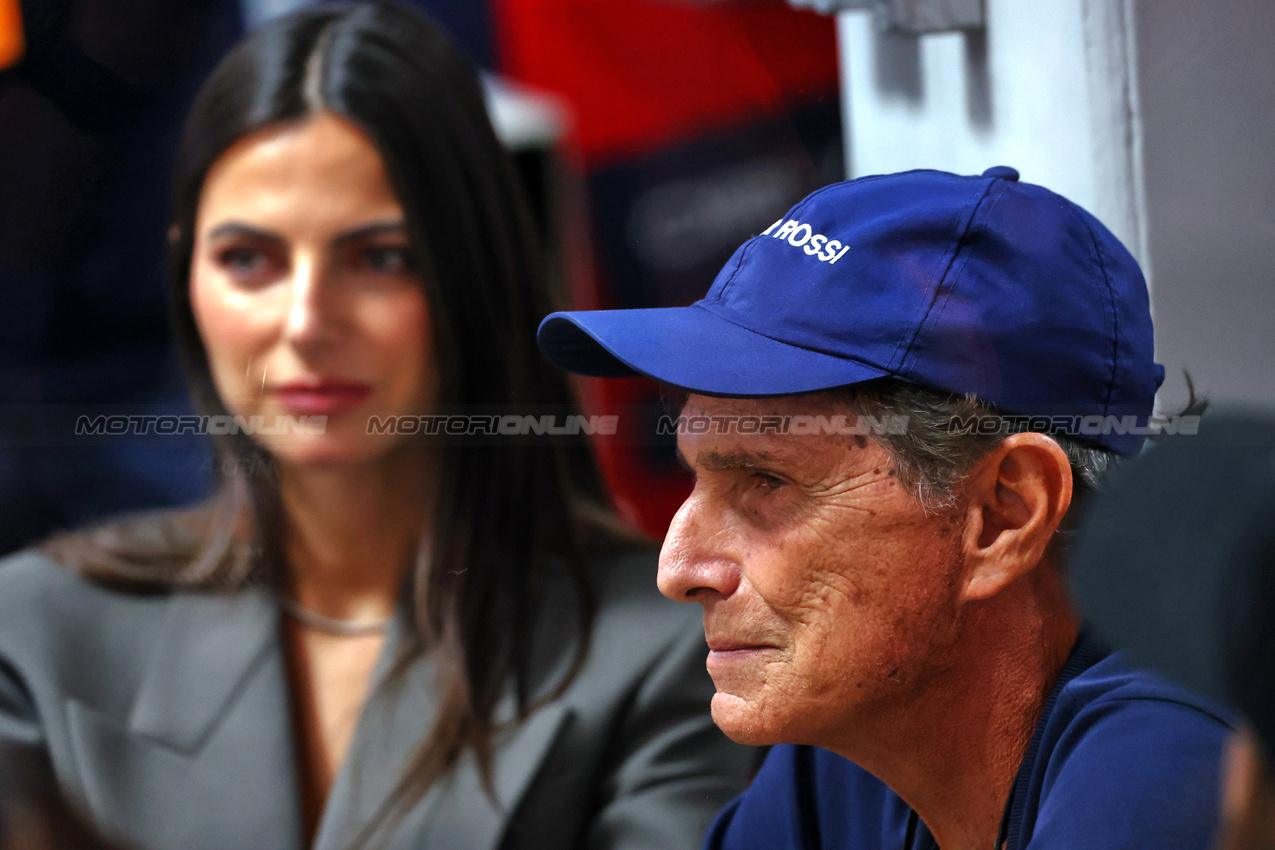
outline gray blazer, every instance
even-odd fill
[[[0,561],[0,747],[33,752],[50,762],[58,785],[102,830],[141,850],[299,850],[303,845],[300,798],[278,609],[266,592],[138,594],[109,589],[84,580],[34,552]],[[594,637],[585,665],[565,692],[498,739],[494,762],[494,800],[484,792],[470,757],[419,800],[383,847],[448,850],[669,849],[698,847],[714,814],[744,786],[755,754],[724,739],[707,713],[713,687],[704,670],[705,651],[697,606],[675,605],[657,596],[652,558],[635,554],[596,564],[597,612]],[[434,661],[426,654],[401,677],[385,676],[404,623],[395,621],[350,748],[329,795],[313,848],[343,849],[391,791],[404,760],[412,753],[435,715]],[[572,619],[564,583],[555,586],[533,642],[535,688],[547,692],[572,655],[565,625]],[[501,711],[512,717],[511,695]]]

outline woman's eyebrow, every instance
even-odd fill
[[[209,231],[209,239],[217,239],[237,237],[246,237],[277,242],[282,241],[280,236],[272,232],[251,226],[240,222],[230,221],[218,225]]]
[[[342,232],[333,241],[334,246],[381,235],[403,235],[406,230],[405,220],[398,220],[374,222]],[[277,242],[285,241],[276,233],[240,222],[230,221],[218,225],[209,231],[209,239],[246,237]]]
[[[349,242],[362,240],[368,238],[383,235],[403,235],[406,231],[406,225],[403,219],[370,223],[340,233],[333,241],[333,245],[338,246]]]

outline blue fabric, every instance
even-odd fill
[[[977,178],[926,170],[860,178],[818,189],[734,253],[701,301],[689,307],[618,311],[558,312],[546,317],[537,334],[542,352],[561,369],[603,377],[643,374],[701,394],[740,397],[798,394],[887,376],[963,395],[970,393],[1008,413],[1043,419],[1033,430],[1054,430],[1080,436],[1118,452],[1135,453],[1142,444],[1162,370],[1153,361],[1152,325],[1146,284],[1135,260],[1110,231],[1083,209],[1042,187],[1018,182],[1014,170],[1000,166]]]
[[[1125,667],[1118,655],[1111,655],[1087,640],[1080,641],[1048,699],[1016,781],[1005,815],[1006,850],[1208,850],[1217,821],[1221,749],[1231,727],[1221,711],[1151,674]],[[705,850],[933,850],[934,840],[901,799],[879,780],[844,758],[814,747],[782,745],[774,747],[750,788],[726,807],[710,829]]]

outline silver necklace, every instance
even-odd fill
[[[276,598],[282,611],[300,624],[331,635],[346,637],[380,635],[388,632],[392,617],[373,620],[347,620],[328,617],[303,607],[293,599],[283,594],[277,594]]]

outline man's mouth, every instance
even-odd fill
[[[769,644],[752,642],[745,640],[713,636],[706,640],[711,653],[725,653],[769,649],[776,649],[773,645]]]

